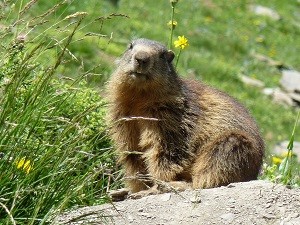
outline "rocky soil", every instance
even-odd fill
[[[265,181],[260,180],[248,182],[231,184],[225,187],[197,190],[191,190],[178,193],[168,193],[150,196],[135,200],[130,199],[117,203],[82,208],[63,214],[55,220],[54,224],[76,225],[83,224],[137,224],[142,225],[154,224],[158,225],[169,224],[186,224],[190,225],[195,224],[199,225],[214,224],[253,224],[262,225],[266,224],[279,225],[300,225],[300,189],[291,189],[285,186],[279,184],[275,184]]]

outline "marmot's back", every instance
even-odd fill
[[[209,133],[213,132],[217,133],[219,130],[234,129],[242,130],[257,138],[257,141],[263,143],[260,134],[259,130],[254,120],[249,113],[247,109],[236,100],[225,93],[218,90],[202,83],[191,80],[184,80],[185,83],[189,89],[194,92],[201,109],[202,115],[199,122],[208,126],[205,133]],[[216,128],[214,132],[212,128]]]
[[[109,118],[112,124],[111,133],[119,155],[119,161],[124,167],[126,177],[130,177],[127,182],[128,187],[135,192],[151,187],[155,182],[146,182],[134,177],[138,174],[149,174],[153,179],[167,182],[182,181],[196,188],[225,185],[229,183],[256,179],[261,166],[264,150],[264,145],[255,122],[244,107],[235,100],[224,93],[214,89],[199,82],[183,80],[178,76],[172,65],[174,53],[168,50],[160,43],[144,39],[139,39],[131,43],[119,62],[119,64],[108,85],[108,100],[110,101]]]

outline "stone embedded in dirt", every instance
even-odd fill
[[[280,81],[282,88],[288,92],[300,92],[300,72],[293,70],[282,70],[282,77]]]
[[[264,88],[262,91],[262,93],[268,96],[272,96],[273,97],[273,101],[276,103],[287,106],[296,106],[300,107],[300,93],[294,92],[286,92],[282,90],[279,88]]]
[[[169,201],[171,197],[171,194],[170,193],[166,193],[162,195],[161,198],[162,201]]]
[[[197,195],[194,196],[190,198],[190,202],[195,203],[200,203],[201,201],[201,196]]]
[[[277,61],[267,56],[253,52],[252,54],[251,52],[251,56],[258,60],[259,61],[264,62],[271,66],[277,67],[278,69],[287,68],[287,66],[282,63],[284,62]]]
[[[273,101],[276,103],[287,106],[296,106],[295,102],[293,100],[289,94],[283,91],[279,88],[275,88],[272,94],[273,98]]]
[[[266,88],[262,91],[265,95],[269,95],[273,96],[273,97],[274,102],[287,106],[296,106],[300,107],[300,72],[293,70],[284,70],[286,69],[282,70],[282,77],[280,81],[280,82],[282,89],[280,88]]]
[[[287,147],[289,143],[289,141],[285,141],[278,143],[274,148],[273,153],[278,156],[284,157],[287,153]],[[297,157],[298,162],[300,163],[300,142],[296,142],[296,140],[293,144],[293,152]]]
[[[230,224],[231,223],[232,223],[235,217],[236,216],[232,213],[228,213],[224,214],[220,216],[224,221],[225,223],[225,221]]]
[[[293,92],[295,93],[288,93],[288,94],[291,98],[293,101],[295,105],[300,106],[300,93]]]
[[[261,81],[257,79],[249,77],[250,76],[241,75],[240,78],[241,80],[244,84],[252,86],[261,88],[265,86],[264,82]]]
[[[81,208],[64,213],[55,219],[52,224],[57,225],[104,224],[123,224],[142,225],[155,224],[174,225],[181,224],[186,225],[197,224],[230,224],[234,225],[247,224],[270,224],[274,225],[293,224],[300,224],[300,189],[292,189],[280,184],[276,184],[266,181],[258,180],[249,182],[237,183],[217,188],[197,190],[187,190],[183,192],[169,193],[171,197],[169,201],[162,201],[163,194],[145,197],[137,200],[129,199],[111,204],[107,204]],[[202,200],[198,203],[193,203],[191,200],[196,196],[200,196]]]
[[[257,15],[264,16],[266,16],[272,19],[277,21],[278,20],[281,18],[279,14],[274,10],[270,8],[264,6],[258,5],[251,5],[250,8],[251,11]]]
[[[262,91],[262,93],[268,96],[272,96],[275,90],[275,88],[264,88]]]

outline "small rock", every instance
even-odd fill
[[[294,213],[288,216],[288,217],[283,219],[280,224],[281,225],[291,225],[300,224],[300,220],[299,213],[297,216],[297,213],[295,217],[294,215],[295,215]]]
[[[235,203],[236,202],[234,198],[231,198],[227,201],[230,203]]]
[[[288,93],[288,94],[292,99],[294,102],[295,103],[299,106],[300,106],[300,94],[298,93]]]
[[[235,217],[236,216],[232,213],[227,213],[220,216],[220,217],[224,220],[229,223],[233,222],[233,221]]]
[[[282,70],[282,77],[280,81],[281,86],[287,91],[290,92],[300,92],[300,72],[293,70]]]
[[[193,203],[200,203],[201,201],[201,199],[199,195],[195,195],[194,197],[190,198],[190,201]]]
[[[250,6],[251,11],[255,13],[256,15],[265,16],[266,16],[272,19],[277,21],[278,20],[280,19],[280,15],[274,10],[270,8],[264,6],[258,5],[254,5]]]
[[[229,184],[225,187],[230,188],[236,187],[235,186],[235,184],[231,183],[232,184]]]
[[[264,88],[262,91],[262,93],[268,96],[274,95],[273,94],[275,90],[274,88]]]
[[[293,213],[289,216],[292,218],[296,218],[300,217],[300,214],[298,213]]]
[[[275,219],[276,217],[276,216],[270,213],[263,213],[262,217],[268,219]]]
[[[265,206],[265,208],[270,208],[272,205],[269,203],[268,202]]]
[[[273,101],[276,103],[281,104],[287,106],[295,106],[295,104],[290,96],[286,93],[281,90],[282,89],[277,88],[275,90],[274,88],[273,97]]]
[[[135,220],[134,219],[132,215],[128,215],[127,218],[130,223],[131,223]]]
[[[267,56],[253,52],[252,54],[251,52],[252,57],[253,57],[259,61],[264,62],[271,66],[273,66],[279,69],[287,68],[289,68],[280,61],[277,61]]]
[[[265,86],[265,84],[261,81],[257,79],[248,77],[249,76],[242,75],[241,78],[241,80],[244,84],[256,87],[260,87],[260,88]]]
[[[155,216],[153,216],[149,213],[146,213],[142,212],[144,213],[139,213],[139,215],[145,217],[149,219],[151,218],[155,218]]]
[[[166,193],[162,195],[161,198],[162,201],[169,201],[171,198],[171,193]]]

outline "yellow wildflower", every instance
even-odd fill
[[[255,26],[259,26],[263,25],[263,21],[259,20],[260,19],[255,19],[253,22],[253,23]]]
[[[264,42],[264,37],[260,36],[258,37],[256,37],[255,40],[256,42],[260,43]]]
[[[246,35],[242,35],[241,38],[243,41],[248,42],[249,41],[249,37]]]
[[[272,57],[276,56],[277,52],[275,47],[273,46],[272,46],[268,53],[268,56],[272,58]]]
[[[32,168],[32,164],[30,160],[29,160],[24,157],[22,158],[16,162],[16,165],[18,169],[22,169],[28,174]]]
[[[178,40],[174,41],[174,44],[176,48],[180,48],[183,49],[188,46],[189,46],[188,41],[188,39],[183,36],[178,36]]]
[[[273,164],[279,165],[282,161],[282,159],[278,157],[274,156],[273,155],[272,160]]]
[[[177,21],[173,20],[173,22],[172,24],[172,20],[170,20],[167,25],[173,29],[175,29],[175,28],[177,25],[178,24]]]
[[[283,157],[289,157],[296,156],[296,154],[295,154],[291,151],[286,151],[280,155]]]
[[[204,18],[204,22],[205,24],[209,24],[213,22],[213,18],[209,16],[208,16]]]

